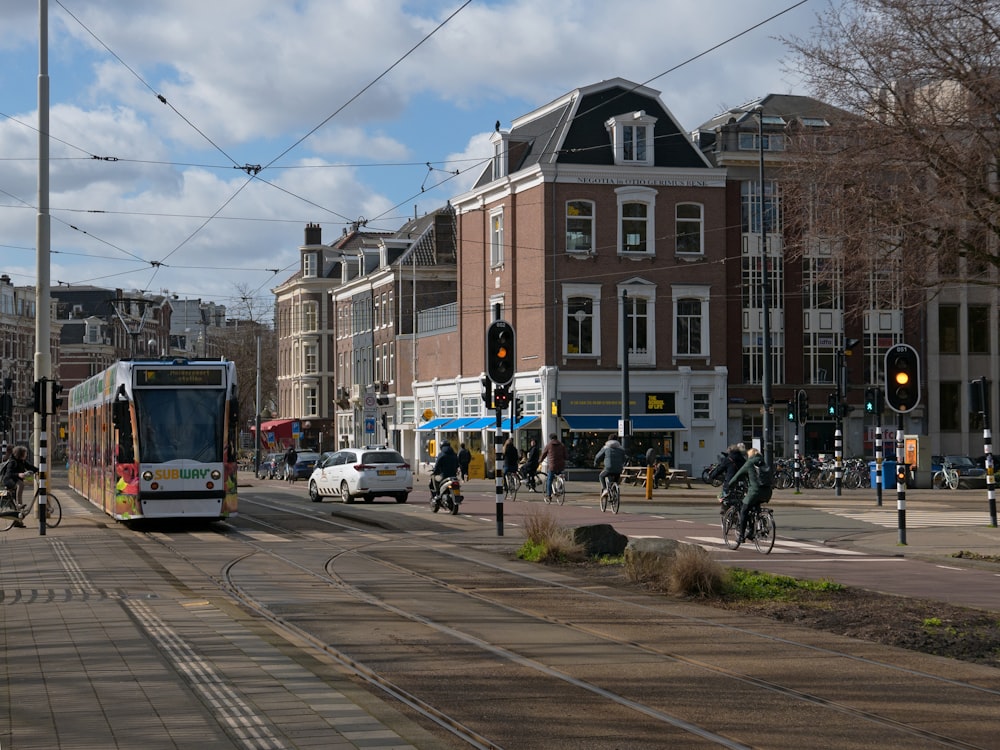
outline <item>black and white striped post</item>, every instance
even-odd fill
[[[996,496],[995,491],[995,474],[992,447],[990,396],[991,384],[987,378],[983,377],[970,383],[970,411],[979,412],[983,418],[983,434],[986,469],[987,496],[991,527],[997,528]]]

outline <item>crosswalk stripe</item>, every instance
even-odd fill
[[[989,515],[984,512],[965,512],[914,510],[906,509],[906,527],[932,527],[984,526],[989,524]],[[894,508],[860,510],[827,508],[814,508],[823,512],[888,528],[896,528],[898,524],[898,511]]]

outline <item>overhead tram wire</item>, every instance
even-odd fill
[[[377,83],[427,41],[470,4],[473,0],[466,0],[465,2],[418,42],[381,73],[322,121],[267,163],[263,169],[269,168],[316,132]]]

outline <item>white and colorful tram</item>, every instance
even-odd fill
[[[69,485],[118,521],[173,518],[226,518],[237,511],[237,473],[236,452],[238,424],[237,384],[234,362],[214,360],[155,359],[122,361],[69,390]]]

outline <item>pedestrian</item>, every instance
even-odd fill
[[[564,444],[560,442],[556,433],[549,434],[549,441],[541,453],[539,459],[540,461],[547,461],[547,476],[545,494],[546,501],[551,501],[553,480],[556,475],[564,472],[567,460],[567,450]]]
[[[471,454],[465,444],[461,442],[459,453],[458,451],[459,468],[461,476],[460,478],[464,482],[468,481],[469,477],[469,467],[471,463]]]
[[[294,446],[289,446],[289,447],[284,456],[285,472],[285,480],[291,482],[295,480],[295,468],[298,458],[297,452],[295,451]]]

